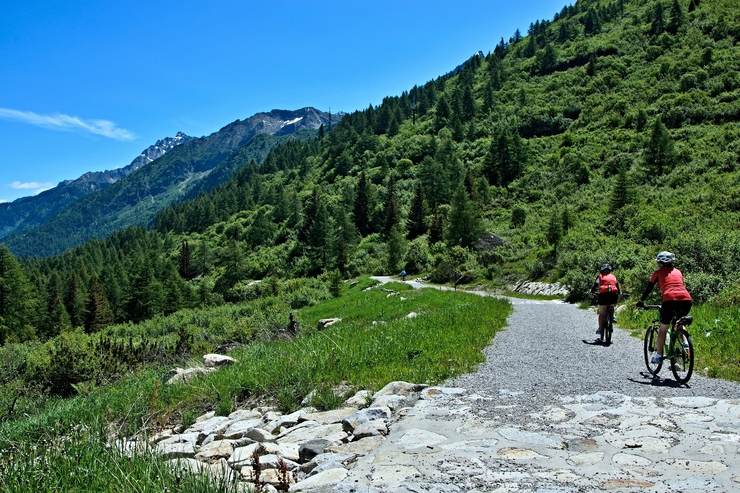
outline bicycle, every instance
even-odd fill
[[[608,306],[607,313],[607,325],[605,330],[601,330],[599,335],[600,341],[602,345],[609,346],[611,343],[615,318],[615,304],[613,304]],[[617,301],[617,303],[627,298],[629,296],[625,293],[621,293]],[[594,302],[596,302],[597,297],[594,297]]]
[[[662,367],[664,360],[670,360],[671,370],[677,382],[681,384],[686,384],[692,376],[694,365],[694,351],[691,337],[686,328],[693,322],[693,318],[688,315],[671,321],[666,338],[663,354],[663,358],[658,364],[652,364],[650,360],[651,354],[655,351],[660,321],[655,319],[646,330],[644,341],[644,361],[650,374],[657,377]],[[644,305],[644,309],[661,309],[661,305]]]

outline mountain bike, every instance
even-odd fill
[[[599,339],[602,345],[609,346],[611,343],[615,318],[615,309],[616,305],[614,304],[608,306],[607,313],[607,325],[605,330],[600,331]],[[617,303],[627,298],[628,294],[624,293],[620,293]],[[594,302],[598,302],[596,301],[597,297],[594,297]]]
[[[678,383],[685,384],[690,380],[694,366],[694,352],[692,340],[687,328],[692,323],[693,318],[687,315],[671,322],[666,338],[663,353],[663,360],[656,364],[651,363],[650,356],[656,347],[660,323],[659,319],[654,320],[647,328],[644,340],[644,360],[649,373],[656,377],[661,370],[664,360],[669,360],[674,377]],[[644,305],[644,309],[661,309],[661,305]]]

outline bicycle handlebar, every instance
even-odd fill
[[[646,309],[658,309],[658,310],[662,308],[662,305],[654,305],[644,304],[639,308]]]

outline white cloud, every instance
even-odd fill
[[[135,134],[128,130],[117,126],[114,122],[102,119],[85,119],[75,116],[58,113],[52,114],[40,114],[29,111],[24,111],[0,107],[0,118],[10,120],[17,121],[50,129],[63,130],[77,130],[103,136],[112,139],[125,141],[135,139]]]
[[[34,181],[28,182],[13,181],[10,185],[11,188],[17,190],[26,190],[30,191],[35,195],[51,188],[55,185],[51,182],[38,182]]]

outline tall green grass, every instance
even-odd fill
[[[103,431],[81,432],[88,429],[102,429],[103,424],[114,423],[121,434],[130,434],[145,426],[155,428],[168,422],[187,421],[210,408],[225,415],[242,402],[253,397],[272,399],[286,410],[298,407],[302,398],[311,390],[318,389],[322,407],[337,405],[342,401],[328,397],[331,387],[343,382],[355,388],[378,389],[390,381],[401,380],[433,384],[472,369],[483,360],[482,350],[505,323],[511,307],[507,302],[493,298],[428,289],[415,291],[391,283],[383,287],[398,292],[393,295],[381,289],[363,290],[370,284],[364,281],[333,299],[302,309],[298,314],[303,333],[294,340],[256,342],[230,353],[238,360],[236,364],[183,385],[162,385],[162,379],[166,369],[161,367],[147,368],[132,374],[109,386],[93,389],[89,394],[51,401],[35,414],[0,424],[0,490],[10,491],[224,491],[225,486],[197,482],[163,470],[162,462],[122,457],[104,446]],[[337,325],[318,331],[316,327],[319,318],[342,317]],[[82,470],[78,478],[66,478],[76,467]],[[416,318],[406,318],[411,311],[418,313]],[[44,464],[34,471],[34,464]]]
[[[688,329],[692,337],[695,350],[695,368],[700,372],[712,377],[740,381],[740,307],[720,307],[709,304],[701,304],[693,307],[691,311],[694,321]],[[657,312],[653,311],[639,310],[632,307],[628,307],[618,315],[618,324],[630,330],[635,337],[642,338],[646,327],[656,318]]]

